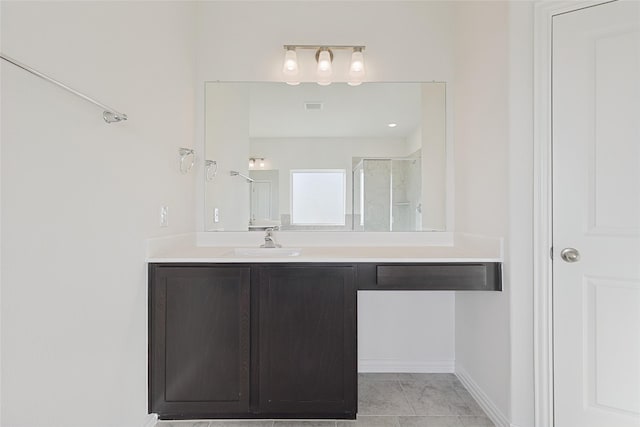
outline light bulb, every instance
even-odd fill
[[[317,70],[318,84],[323,85],[328,85],[331,83],[332,67],[332,57],[330,50],[326,48],[320,48],[317,58],[318,63]]]
[[[298,71],[297,55],[295,49],[289,47],[286,52],[283,67],[283,73],[286,75],[296,75]]]
[[[255,159],[251,158],[250,160],[249,158],[249,168],[253,168],[255,165]]]
[[[285,78],[286,83],[290,85],[297,85],[300,83],[297,76],[299,71],[298,67],[297,56],[295,48],[287,47],[283,67],[283,74]]]
[[[332,71],[332,67],[330,55],[328,50],[322,50],[319,55],[318,62],[318,72],[325,73],[329,73]]]
[[[362,48],[355,48],[352,54],[349,72],[349,80],[348,84],[352,86],[356,86],[361,84],[365,73],[364,63],[364,59],[362,51]]]
[[[263,157],[262,159],[261,157],[260,162],[259,164],[260,168],[264,168],[265,167],[265,163]]]

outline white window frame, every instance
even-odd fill
[[[346,170],[342,169],[290,169],[290,177],[289,181],[290,185],[289,197],[291,217],[290,218],[290,224],[294,226],[346,226],[346,212],[347,208],[346,201],[346,187],[347,183]],[[341,223],[303,223],[295,222],[293,213],[294,211],[293,178],[295,173],[338,173],[342,174],[342,180],[343,184],[341,189],[342,193],[341,197],[343,206],[342,219]]]

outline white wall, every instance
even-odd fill
[[[423,229],[442,230],[446,228],[446,216],[445,212],[446,196],[446,148],[443,143],[446,139],[446,111],[444,107],[446,103],[446,83],[422,85],[422,142],[421,146],[422,154],[422,223]]]
[[[508,179],[509,125],[508,105],[509,97],[508,74],[508,6],[507,2],[476,1],[472,2],[456,2],[455,25],[455,72],[453,89],[456,205],[455,214],[456,232],[506,238],[508,230]],[[508,417],[510,412],[510,281],[505,281],[503,293],[457,292],[455,308],[456,340],[456,371],[463,373],[474,382],[504,417]]]
[[[207,125],[205,139],[206,149],[199,152],[205,152],[209,160],[217,160],[217,173],[214,179],[207,183],[205,196],[207,200],[205,218],[205,230],[247,230],[250,215],[249,184],[243,177],[229,175],[232,170],[249,177],[248,161],[250,152],[249,127],[249,88],[245,85],[212,85],[206,85],[205,109]],[[217,207],[219,214],[219,222],[214,223],[214,211]]]
[[[199,6],[199,79],[206,81],[282,81],[283,44],[366,44],[367,81],[450,81],[452,70],[452,3],[447,1],[416,2],[412,1],[331,1],[327,2],[285,1],[280,2],[264,1],[202,2]],[[312,69],[302,77],[302,81],[315,81]],[[340,69],[334,71],[338,77]]]
[[[520,427],[532,427],[534,423],[533,295],[533,143],[533,1],[522,1],[509,4],[509,89],[510,93],[509,104],[509,227],[505,258],[505,275],[510,287],[511,362],[511,424]]]
[[[105,125],[99,108],[2,61],[2,201],[2,304],[1,308],[2,366],[2,426],[99,427],[141,427],[146,420],[147,348],[145,238],[194,230],[194,176],[178,173],[178,146],[193,146],[194,94],[194,6],[168,2],[2,2],[2,51],[128,114],[129,122]],[[169,228],[159,229],[159,206],[169,205]]]
[[[473,380],[513,426],[530,427],[534,425],[532,256],[533,240],[533,93],[533,1],[513,2],[481,2],[459,3],[456,15],[455,105],[456,231],[505,237],[504,290],[501,294],[484,294],[456,293],[456,365]]]
[[[198,88],[203,87],[203,81],[280,81],[284,44],[366,44],[365,59],[368,70],[367,81],[432,81],[451,82],[453,78],[453,11],[455,2],[443,1],[415,2],[411,1],[273,2],[250,1],[230,2],[204,2],[199,4]],[[425,343],[440,330],[453,330],[454,319],[453,294],[426,293],[420,300],[423,304],[412,304],[417,296],[411,292],[386,296],[384,303],[390,309],[389,316],[398,319],[394,327],[415,338],[421,336]],[[423,351],[421,356],[403,346],[397,347],[389,334],[378,335],[376,326],[369,322],[360,321],[359,326],[359,338],[367,357],[373,360],[393,359],[397,364],[421,358],[425,362],[435,362],[433,353]],[[361,319],[373,318],[378,311],[376,300],[363,299],[359,305]],[[443,298],[448,301],[442,310],[439,323],[434,324],[428,313],[429,309],[441,303]],[[202,113],[196,127],[197,132],[204,130],[204,116]],[[313,75],[303,74],[301,80],[314,81]],[[204,103],[204,90],[198,93],[200,104]],[[392,364],[386,367],[392,371],[401,368]],[[204,206],[200,204],[197,212],[204,212]],[[447,344],[443,343],[442,352],[446,353]],[[347,81],[344,75],[337,80]]]
[[[359,372],[453,372],[455,359],[455,328],[453,320],[454,300],[454,292],[445,292],[411,291],[409,299],[406,292],[378,291],[358,291],[358,348]]]
[[[1,242],[2,230],[2,151],[1,147],[2,140],[1,136],[3,131],[2,120],[1,121],[2,113],[2,101],[1,103],[2,93],[1,84],[3,77],[2,68],[0,65],[0,425],[2,425],[2,380],[1,375],[3,363],[2,362],[2,308],[2,280],[3,276],[2,263],[2,246]],[[2,12],[3,8],[0,6],[0,24],[1,26],[3,14]],[[0,31],[0,48],[2,45],[2,31]]]

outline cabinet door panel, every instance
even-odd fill
[[[260,335],[259,339],[260,379],[260,407],[263,412],[290,414],[295,413],[315,414],[319,416],[323,414],[355,414],[356,390],[356,304],[355,269],[350,266],[278,266],[260,268]]]
[[[151,382],[150,411],[175,416],[185,413],[196,414],[232,413],[248,411],[249,387],[249,282],[250,268],[218,267],[158,267],[153,275],[151,290],[151,327],[150,378]]]

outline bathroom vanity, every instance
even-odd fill
[[[233,252],[223,249],[197,248],[183,256],[149,259],[149,410],[163,419],[236,418],[321,418],[354,419],[357,412],[357,290],[430,290],[501,291],[501,262],[494,260],[448,259],[410,259],[406,263],[352,248],[304,248],[303,256],[286,258],[233,258]],[[421,248],[405,248],[400,252],[410,255]]]
[[[271,418],[354,418],[356,413],[357,362],[356,351],[356,270],[353,265],[229,264],[151,264],[150,269],[150,296],[149,409],[165,419],[194,418],[241,418],[248,417]]]
[[[255,82],[207,82],[205,88],[203,147],[205,158],[201,229],[215,233],[200,232],[173,242],[158,239],[156,248],[148,250],[149,276],[149,411],[164,419],[243,418],[317,418],[354,419],[357,413],[358,329],[357,291],[395,293],[420,291],[501,291],[501,240],[446,232],[453,220],[447,136],[447,93],[443,82],[403,83],[369,83],[355,90],[344,83],[326,87],[307,82],[293,88],[277,83]],[[429,316],[403,317],[409,328],[397,332],[418,347],[435,336],[406,333],[453,326],[453,304]],[[266,226],[279,228],[276,245],[273,235],[246,231]],[[440,370],[454,365],[447,348],[441,354]],[[393,329],[401,326],[394,315],[384,328]],[[435,310],[432,305],[412,307],[422,312]],[[414,231],[409,233],[390,233],[386,231]]]

